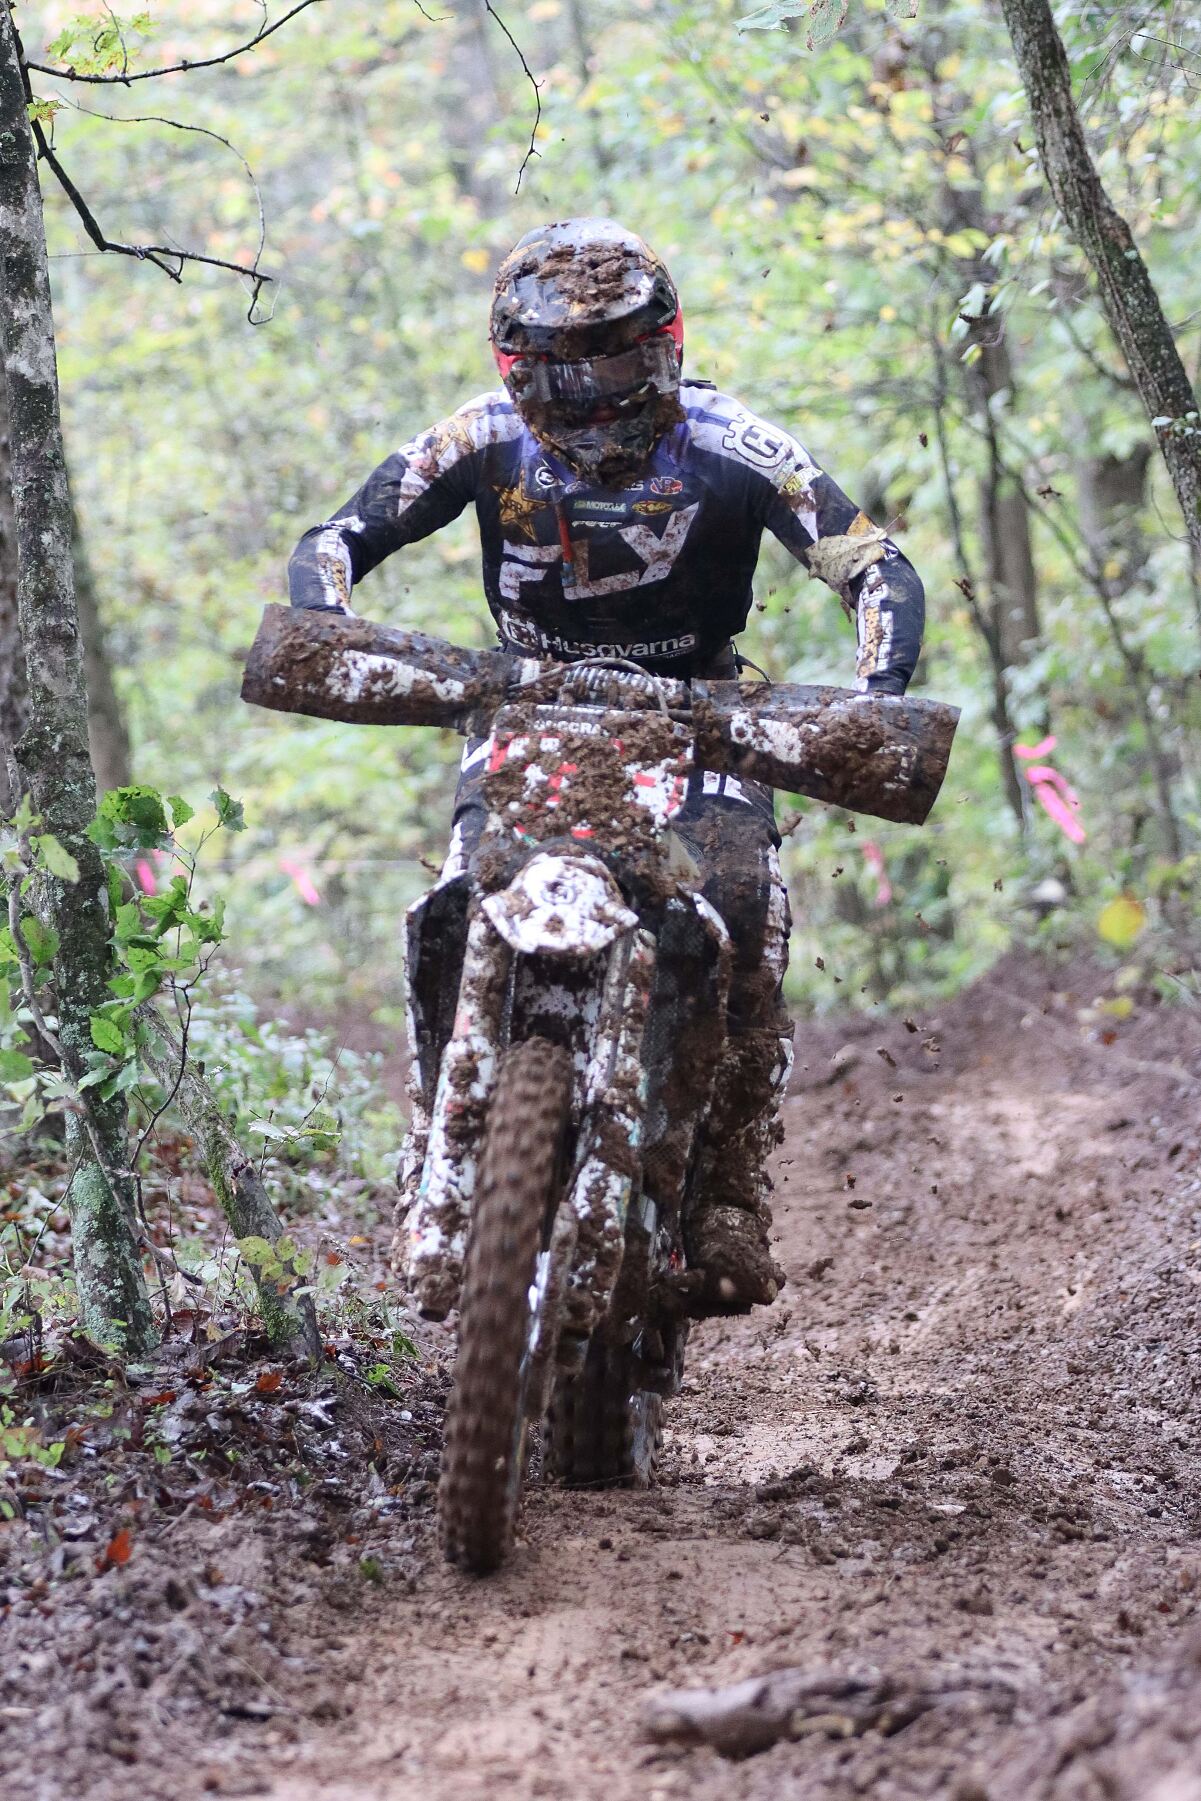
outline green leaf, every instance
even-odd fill
[[[125,901],[117,907],[113,921],[113,936],[118,944],[124,944],[135,934],[143,931],[143,922],[140,909],[134,901]]]
[[[115,1092],[125,1092],[137,1085],[141,1078],[141,1071],[136,1060],[132,1059],[126,1062],[116,1077],[114,1083]]]
[[[46,1115],[41,1096],[35,1091],[25,1101],[21,1115],[16,1124],[15,1130],[18,1135],[28,1132]]]
[[[44,924],[34,916],[28,915],[21,919],[21,934],[36,964],[40,967],[50,964],[59,948],[59,935],[53,927]]]
[[[24,1081],[34,1074],[35,1066],[31,1058],[14,1049],[0,1049],[0,1082],[6,1083]]]
[[[737,20],[735,27],[737,31],[779,29],[786,20],[797,17],[809,11],[809,0],[771,0],[771,3],[763,6]]]
[[[989,244],[988,234],[972,226],[949,234],[944,240],[944,247],[952,256],[963,259],[973,258]]]
[[[148,849],[161,847],[170,836],[170,828],[162,797],[156,789],[141,784],[132,784],[108,792],[104,795],[89,834],[102,848],[111,849],[118,847]]]
[[[236,1241],[238,1249],[245,1260],[255,1266],[262,1266],[275,1261],[275,1254],[271,1245],[260,1236],[247,1236]]]
[[[34,838],[33,843],[36,848],[40,864],[52,875],[70,883],[79,882],[80,870],[77,862],[54,835],[47,833]]]
[[[245,830],[244,810],[242,802],[233,800],[223,787],[218,786],[211,794],[210,798],[216,810],[219,824],[234,832]]]
[[[161,983],[161,976],[159,970],[143,970],[135,976],[131,992],[126,999],[130,1007],[136,1007],[156,993]]]
[[[91,1039],[98,1049],[115,1055],[123,1052],[127,1046],[123,1032],[112,1020],[101,1015],[93,1014],[90,1020]]]
[[[167,804],[170,809],[173,825],[177,829],[194,817],[194,809],[178,795],[169,795],[167,799]]]
[[[212,904],[209,914],[197,913],[194,920],[194,926],[199,942],[207,944],[216,944],[221,942],[224,936],[225,902],[224,897],[217,897]]]
[[[136,974],[150,970],[158,970],[162,962],[160,951],[161,940],[150,947],[134,944],[126,946],[126,959],[129,969]]]
[[[100,1089],[101,1098],[107,1100],[126,1092],[137,1084],[142,1077],[136,1059],[131,1058],[107,1077]]]

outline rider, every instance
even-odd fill
[[[903,694],[921,648],[923,588],[911,565],[790,435],[704,381],[682,379],[683,316],[667,267],[640,238],[611,220],[579,217],[528,232],[502,262],[493,291],[490,336],[503,388],[478,397],[389,456],[331,519],[305,533],[290,562],[291,599],[295,606],[349,611],[351,591],[385,556],[447,524],[473,501],[480,527],[485,591],[502,646],[521,655],[563,661],[596,655],[619,656],[671,677],[734,677],[741,664],[730,640],[746,626],[762,529],[766,526],[798,560],[830,582],[858,623],[857,688],[870,693]],[[697,770],[677,826],[701,868],[704,893],[722,916],[734,942],[728,1038],[684,1231],[689,1262],[705,1272],[701,1311],[726,1311],[773,1299],[783,1278],[768,1250],[767,1155],[781,1135],[775,1117],[791,1063],[791,1025],[780,998],[790,924],[770,791],[750,781]],[[447,874],[468,861],[484,823],[479,745],[468,743],[456,798]]]

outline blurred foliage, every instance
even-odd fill
[[[328,1206],[344,1197],[362,1218],[390,1218],[397,1150],[404,1125],[398,1107],[380,1099],[380,1059],[339,1046],[327,1033],[264,1016],[262,1003],[228,978],[192,1005],[190,1046],[249,1153],[253,1154],[273,1196],[282,1202],[290,1219],[319,1203]]]
[[[220,783],[247,798],[247,831],[227,849],[215,879],[237,890],[238,950],[256,991],[314,1011],[397,1017],[401,916],[442,852],[457,746],[446,739],[252,714],[238,703],[239,671],[263,602],[281,597],[288,551],[389,449],[495,380],[484,335],[491,268],[520,233],[547,216],[610,211],[644,233],[668,260],[685,296],[688,365],[793,430],[848,491],[895,530],[926,581],[932,618],[918,688],[965,709],[945,795],[922,833],[807,808],[785,842],[796,917],[793,996],[818,1006],[931,996],[966,982],[1015,937],[1094,935],[1103,906],[1129,894],[1166,968],[1182,968],[1196,906],[1201,593],[1157,457],[1135,481],[1153,437],[1106,332],[1085,268],[1047,199],[1001,19],[972,0],[927,0],[916,19],[891,0],[854,0],[837,32],[838,6],[747,7],[747,0],[512,0],[500,10],[542,87],[537,152],[514,193],[529,137],[533,94],[510,44],[478,5],[375,1],[308,8],[254,51],[223,66],[134,86],[81,87],[39,76],[58,151],[107,233],[251,261],[260,219],[241,156],[259,183],[268,231],[264,265],[279,277],[271,323],[252,327],[237,279],[191,268],[178,288],[154,269],[94,255],[61,193],[47,192],[69,451],[142,780],[192,793]],[[1097,164],[1147,257],[1191,367],[1198,352],[1201,22],[1155,0],[1135,13],[1091,3],[1057,6]],[[1086,842],[1072,845],[1019,778],[1022,824],[1002,789],[988,662],[969,595],[987,592],[986,490],[1000,478],[1020,494],[1032,531],[1039,622],[1008,673],[1010,715],[1024,742],[1055,734],[1054,764],[1078,796]],[[471,515],[374,573],[357,597],[360,610],[478,646],[490,640]],[[768,540],[743,648],[778,678],[849,682],[854,651],[835,599]],[[161,0],[127,44],[134,68],[215,54],[254,35],[265,15],[251,0]],[[77,30],[75,1],[20,7],[29,54]],[[1004,339],[1012,379],[983,394],[984,326]],[[1029,896],[1052,877],[1065,897],[1047,928]]]

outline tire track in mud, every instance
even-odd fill
[[[896,1022],[855,1021],[848,1075],[831,1085],[829,1059],[842,1037],[809,1030],[800,1080],[821,1084],[791,1097],[777,1175],[777,1248],[790,1282],[776,1308],[694,1334],[683,1393],[671,1406],[667,1484],[651,1495],[532,1493],[515,1556],[498,1577],[474,1583],[439,1564],[431,1539],[413,1594],[381,1594],[357,1627],[342,1615],[357,1674],[352,1719],[277,1748],[261,1792],[278,1801],[474,1801],[474,1797],[720,1798],[930,1796],[951,1801],[1198,1800],[1201,1706],[1195,1635],[1201,1564],[1197,1486],[1201,1169],[1197,1109],[1201,1035],[1179,1014],[1116,1047],[1136,1072],[1081,1035],[1075,992],[1005,970],[937,1020],[939,1057]],[[779,1666],[879,1667],[906,1679],[952,1661],[1004,1678],[1019,1695],[1013,1718],[960,1703],[936,1707],[891,1738],[810,1736],[733,1764],[710,1749],[649,1745],[638,1724],[645,1696],[660,1686],[718,1685]],[[314,1611],[309,1631],[318,1642],[330,1625]]]

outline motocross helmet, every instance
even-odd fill
[[[526,234],[502,262],[495,282],[489,332],[499,372],[519,414],[537,437],[583,478],[615,486],[637,475],[662,433],[682,417],[678,399],[684,325],[677,290],[664,264],[640,237],[608,218],[581,218],[547,224]]]

